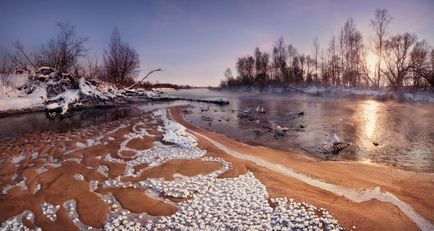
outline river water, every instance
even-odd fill
[[[320,149],[320,145],[331,140],[331,136],[334,132],[342,141],[351,145],[332,158],[395,166],[400,168],[426,172],[434,172],[434,104],[384,102],[362,99],[327,97],[319,97],[296,95],[278,95],[255,93],[240,93],[213,91],[205,89],[195,89],[193,90],[181,90],[169,93],[176,96],[210,99],[222,98],[231,101],[229,105],[222,106],[202,103],[194,103],[183,101],[179,101],[168,103],[142,103],[121,108],[101,109],[90,109],[74,112],[71,117],[60,120],[48,120],[43,112],[29,113],[17,116],[0,118],[0,139],[6,139],[16,137],[26,133],[35,133],[47,131],[64,132],[73,129],[118,119],[139,114],[145,111],[177,105],[190,105],[185,115],[186,119],[203,128],[221,133],[238,140],[248,143],[266,146],[289,151],[301,152],[321,158],[326,158]],[[282,136],[277,136],[272,132],[266,132],[262,125],[264,121],[271,122],[282,127],[287,127],[288,131]],[[253,119],[241,118],[237,116],[240,110],[250,108]],[[257,106],[264,109],[265,113],[256,113]]]
[[[218,132],[241,141],[280,149],[307,153],[322,158],[326,158],[319,147],[325,142],[330,142],[333,132],[337,135],[341,141],[351,145],[332,158],[361,161],[365,163],[376,163],[425,172],[434,172],[434,104],[402,103],[391,101],[384,102],[366,99],[326,97],[318,97],[302,95],[277,95],[258,93],[236,93],[213,91],[199,89],[197,90],[182,90],[171,93],[177,96],[211,98],[221,98],[231,101],[228,106],[205,105],[192,106],[186,116],[188,120],[200,127]],[[272,132],[265,132],[259,133],[257,129],[264,130],[261,126],[264,121],[271,121],[275,124],[289,129],[284,136],[277,136]],[[238,118],[238,112],[247,108],[251,109],[252,119]],[[256,113],[258,106],[260,111],[264,108],[265,113]]]

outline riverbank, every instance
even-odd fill
[[[155,111],[62,133],[50,132],[25,134],[20,137],[7,139],[0,143],[0,184],[1,188],[0,201],[0,217],[1,229],[12,230],[20,229],[69,230],[86,230],[94,228],[101,228],[106,230],[135,228],[149,230],[179,229],[188,227],[196,229],[244,229],[267,230],[282,226],[302,228],[311,227],[342,230],[341,226],[328,211],[303,202],[291,199],[270,197],[265,187],[252,171],[239,172],[233,163],[215,156],[206,149],[201,148],[201,142],[181,125],[170,119],[165,109],[160,109]]]
[[[55,132],[31,133],[0,142],[0,187],[0,222],[2,228],[9,229],[41,228],[45,230],[86,230],[90,228],[117,229],[127,228],[158,229],[178,229],[188,227],[200,229],[242,229],[268,230],[283,227],[367,230],[432,230],[433,212],[433,175],[417,173],[390,168],[341,161],[325,162],[298,154],[244,144],[215,133],[209,132],[196,127],[184,120],[181,107],[173,107],[169,110],[161,109],[61,133]],[[391,196],[385,192],[391,192],[397,199]]]
[[[280,166],[274,166],[275,169],[264,168],[252,162],[231,156],[215,146],[209,139],[216,141],[231,150],[255,157],[262,161],[283,166],[292,169],[296,172],[329,183],[358,190],[369,190],[378,187],[381,192],[389,192],[405,203],[409,205],[426,220],[432,227],[434,206],[432,191],[434,190],[434,175],[401,170],[395,168],[351,162],[337,161],[332,162],[322,161],[295,154],[262,147],[247,145],[227,138],[222,135],[200,129],[185,121],[182,116],[180,107],[171,110],[174,119],[199,135],[199,143],[208,149],[213,151],[219,156],[230,159],[232,163],[239,163],[238,171],[252,170],[257,177],[265,184],[271,196],[287,196],[323,207],[331,211],[346,228],[350,228],[354,225],[362,230],[418,230],[416,224],[410,220],[404,212],[397,207],[387,202],[382,202],[378,200],[369,200],[359,203],[335,194],[334,189],[325,190],[294,178],[282,173]]]
[[[413,102],[426,103],[434,103],[434,90],[417,90],[407,89],[396,92],[385,89],[357,88],[334,87],[316,86],[315,85],[309,86],[299,86],[295,87],[276,85],[269,85],[271,86],[259,87],[246,87],[222,88],[214,88],[211,90],[226,92],[249,93],[274,94],[283,95],[297,95],[295,94],[323,97],[342,97],[358,99],[369,99],[381,101]]]

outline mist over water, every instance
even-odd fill
[[[290,150],[309,153],[320,158],[326,158],[319,148],[323,142],[331,141],[330,135],[336,133],[340,141],[352,144],[331,159],[355,160],[367,163],[376,163],[408,169],[427,172],[434,172],[434,105],[430,104],[410,103],[401,103],[390,101],[384,102],[366,99],[327,97],[317,97],[297,95],[292,96],[252,93],[233,93],[202,90],[183,90],[171,93],[176,95],[193,97],[222,98],[229,100],[231,104],[227,106],[205,105],[196,105],[188,110],[192,111],[186,115],[187,120],[191,121],[200,127],[215,131],[245,142],[286,150]],[[290,128],[284,137],[276,137],[273,132],[267,132],[259,135],[254,131],[261,127],[259,123],[266,120],[271,121],[280,126]],[[255,113],[255,121],[237,117],[239,110],[249,108],[254,111],[258,106],[263,107],[266,113]],[[303,115],[297,114],[304,111]]]
[[[0,118],[0,139],[14,138],[27,133],[33,133],[49,131],[62,132],[136,115],[155,109],[178,105],[189,105],[185,118],[200,127],[218,132],[243,142],[291,151],[300,152],[320,158],[326,158],[320,149],[321,144],[330,141],[332,133],[336,133],[342,142],[350,143],[349,147],[332,157],[332,160],[351,160],[360,161],[368,164],[375,163],[424,172],[434,172],[434,104],[385,102],[363,99],[328,97],[317,97],[298,95],[284,95],[252,93],[240,93],[220,91],[212,91],[205,89],[195,89],[193,90],[181,90],[169,93],[177,96],[208,99],[222,98],[230,101],[229,105],[223,106],[210,104],[181,101],[153,103],[140,103],[126,107],[106,109],[88,109],[74,112],[71,117],[53,120],[47,119],[44,112],[29,113],[10,117]],[[284,136],[275,136],[273,132],[268,132],[262,126],[262,121],[271,121],[278,125],[289,129]],[[255,113],[255,121],[238,117],[238,111],[249,107],[254,113],[258,106],[263,107],[266,113]],[[258,128],[265,131],[261,135],[256,132]]]

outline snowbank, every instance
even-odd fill
[[[23,96],[9,97],[4,95],[0,95],[0,111],[22,110],[27,109],[39,108],[43,108],[44,106],[44,102],[47,98],[46,88],[42,87],[37,87],[31,94]]]
[[[56,104],[56,102],[46,105],[46,109],[50,111],[55,110],[59,108],[61,109],[60,114],[63,115],[69,110],[69,105],[76,103],[80,100],[80,91],[78,90],[66,90],[65,92],[58,95],[49,99],[49,101],[58,101]]]
[[[63,116],[75,106],[79,106],[85,103],[91,105],[103,103],[107,101],[111,101],[115,98],[125,98],[131,96],[136,96],[148,98],[157,97],[157,93],[150,91],[145,91],[142,89],[119,89],[108,83],[101,83],[87,81],[83,78],[75,78],[67,73],[60,73],[54,69],[49,67],[40,67],[36,73],[21,74],[16,82],[13,86],[9,87],[0,86],[0,112],[13,111],[46,109],[50,117]]]
[[[166,142],[175,144],[181,147],[193,147],[197,146],[197,141],[195,137],[186,131],[186,128],[182,125],[171,120],[168,120],[166,113],[167,115],[167,113],[165,109],[159,109],[152,114],[155,116],[159,116],[162,120],[164,125],[162,129],[164,132],[163,137],[163,141]]]

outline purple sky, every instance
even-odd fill
[[[30,50],[37,49],[42,44],[57,33],[56,22],[69,21],[76,26],[80,34],[90,38],[88,45],[92,57],[101,56],[108,43],[111,32],[115,26],[119,28],[122,38],[136,48],[140,55],[142,73],[154,68],[161,67],[166,71],[155,74],[150,80],[154,81],[187,84],[199,86],[218,85],[225,69],[230,66],[233,71],[237,57],[252,53],[256,46],[269,51],[273,43],[281,35],[287,43],[291,43],[302,53],[312,53],[312,40],[316,35],[319,39],[322,47],[327,46],[331,36],[336,35],[349,16],[354,18],[357,27],[363,34],[366,42],[371,38],[369,24],[376,8],[387,8],[394,19],[389,27],[392,33],[413,32],[417,34],[419,39],[424,39],[434,47],[434,0],[409,1],[393,0],[382,1],[378,0],[337,0],[261,1],[213,1],[209,0],[191,1],[80,1],[73,0],[63,1],[42,1],[0,0],[0,54],[10,50],[13,42],[18,39]]]

